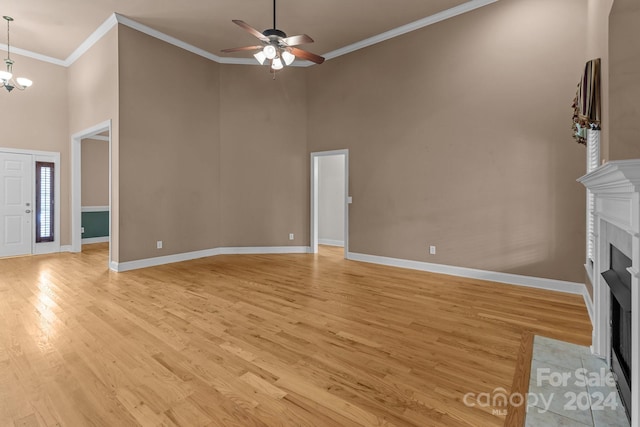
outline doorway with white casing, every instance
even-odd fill
[[[71,203],[72,207],[72,252],[82,252],[83,245],[101,243],[109,245],[109,266],[112,260],[111,245],[112,216],[111,211],[111,121],[107,120],[83,131],[74,134],[71,141],[72,175]]]
[[[318,253],[318,244],[344,247],[344,256],[348,259],[349,215],[349,204],[352,199],[348,196],[349,180],[348,168],[349,160],[349,152],[345,149],[311,153],[311,193],[310,244],[312,253]]]

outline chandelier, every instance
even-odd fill
[[[14,19],[9,16],[2,16],[7,22],[7,57],[4,61],[6,65],[6,71],[0,70],[0,87],[4,87],[9,92],[16,88],[20,90],[23,90],[31,86],[33,82],[30,79],[22,77],[17,77],[14,81],[12,69],[14,62],[10,57],[10,23]]]

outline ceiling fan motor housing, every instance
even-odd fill
[[[264,30],[262,34],[267,37],[271,39],[276,38],[285,38],[288,36],[283,31],[276,29],[266,29],[268,30]]]

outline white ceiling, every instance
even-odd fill
[[[249,53],[228,55],[220,53],[221,49],[255,44],[256,39],[231,22],[232,19],[241,19],[260,31],[272,27],[273,0],[5,0],[0,6],[0,15],[11,15],[15,20],[11,25],[11,46],[62,60],[66,59],[114,12],[215,55],[222,56],[249,57]],[[302,47],[315,53],[323,55],[352,44],[467,3],[476,7],[492,0],[372,0],[277,0],[277,27],[290,35],[306,33],[317,42]],[[1,21],[0,44],[6,44],[5,22]]]

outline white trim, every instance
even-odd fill
[[[19,48],[12,46],[10,51],[15,54],[45,62],[64,67],[68,67],[67,63],[63,60],[52,57],[35,52]],[[7,44],[0,44],[0,50],[7,51]]]
[[[319,152],[310,152],[310,249],[311,253],[317,253],[319,240],[318,235],[318,195],[319,191],[318,187],[319,177],[318,173],[319,169],[319,163],[318,159],[321,157],[343,155],[344,156],[345,178],[344,229],[344,241],[342,246],[345,248],[344,253],[345,259],[349,259],[349,208],[352,198],[349,194],[349,149],[341,149]]]
[[[251,254],[302,254],[309,253],[310,248],[297,246],[283,246],[279,247],[230,247],[216,248],[190,252],[170,255],[132,261],[118,263],[113,261],[109,263],[110,269],[117,272],[123,272],[138,269],[191,260],[220,255]]]
[[[70,66],[108,33],[112,28],[118,24],[118,20],[116,18],[116,14],[111,14],[95,31],[68,56],[64,62],[66,67]]]
[[[590,320],[592,327],[593,328],[595,324],[594,315],[594,308],[593,301],[585,285],[585,287],[583,291],[583,297],[585,304]]]
[[[595,328],[594,308],[593,299],[585,285],[584,294],[585,304],[589,315],[592,326],[592,328]],[[588,280],[593,292],[595,291],[593,276],[593,272],[591,268],[587,263],[584,265],[587,275],[587,280]]]
[[[455,276],[503,283],[579,295],[585,296],[586,289],[583,283],[572,282],[506,273],[488,271],[476,269],[423,262],[356,253],[350,253],[348,259],[352,260],[395,267],[405,268],[422,271]]]
[[[366,47],[368,47],[399,36],[437,23],[494,3],[499,0],[472,0],[468,2],[421,19],[385,32],[324,54],[325,59],[328,60],[336,58]]]
[[[109,242],[109,236],[101,236],[103,237],[83,238],[82,239],[82,245],[88,244],[101,243],[105,243]]]
[[[344,241],[329,239],[325,239],[319,238],[318,240],[318,244],[321,245],[344,247]]]
[[[64,245],[60,246],[60,252],[72,252],[72,246],[70,245]]]
[[[161,32],[117,13],[115,15],[118,23],[170,44],[195,54],[216,62],[222,62],[223,58],[202,49]],[[251,62],[253,62],[257,64],[256,60]]]
[[[84,41],[64,60],[55,58],[35,52],[15,47],[12,47],[12,52],[27,57],[65,67],[69,67],[111,30],[116,24],[121,24],[168,43],[218,63],[226,64],[249,65],[260,66],[258,62],[250,58],[222,57],[168,35],[117,13],[113,13]],[[457,16],[493,3],[499,0],[472,0],[460,5],[385,32],[358,42],[343,47],[324,54],[326,61],[352,52],[393,38]],[[299,67],[307,67],[315,64],[310,61],[296,61],[290,66]],[[0,50],[7,51],[7,44],[0,45]]]
[[[594,240],[593,253],[594,269],[593,277],[594,282],[593,293],[594,328],[592,338],[592,353],[611,363],[611,292],[609,286],[600,273],[610,268],[610,245],[619,240],[628,240],[632,266],[628,270],[631,274],[631,358],[629,362],[632,367],[640,366],[640,278],[638,274],[640,267],[640,158],[608,162],[578,179],[594,196],[593,214],[595,218],[593,236]],[[633,368],[631,372],[630,384],[631,394],[630,405],[631,425],[636,426],[640,424],[640,370]],[[616,237],[617,232],[612,231],[612,226],[629,235],[624,237]]]
[[[110,207],[108,206],[82,206],[81,208],[81,212],[101,212],[110,211]]]
[[[277,246],[273,247],[224,247],[218,248],[220,254],[230,255],[249,254],[304,254],[309,253],[309,247],[303,246]]]
[[[220,57],[216,62],[224,64],[237,65],[264,66],[259,63],[254,59],[247,58],[229,57]],[[297,61],[287,67],[304,67],[308,66],[305,62],[309,62],[309,64],[313,65],[313,63],[309,61]]]
[[[45,151],[35,150],[21,149],[17,149],[5,147],[0,147],[0,152],[8,153],[21,154],[25,154],[37,156],[52,157],[56,156],[60,157],[60,153],[56,152]]]

